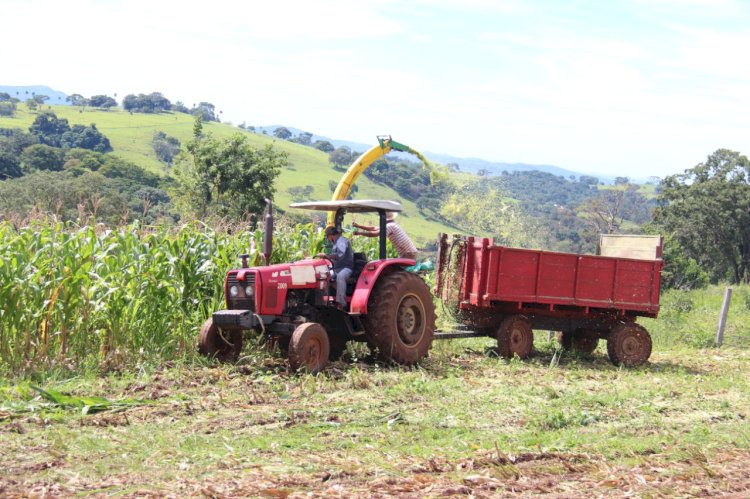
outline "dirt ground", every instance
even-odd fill
[[[368,476],[339,474],[299,475],[279,476],[256,470],[237,470],[229,462],[225,469],[208,480],[182,480],[166,483],[156,490],[140,488],[141,478],[136,475],[114,475],[105,480],[93,482],[72,474],[66,482],[52,483],[36,477],[37,472],[49,468],[65,466],[63,461],[54,459],[29,466],[21,463],[6,469],[0,480],[0,496],[9,498],[22,497],[112,496],[127,497],[350,497],[400,497],[411,498],[463,496],[468,497],[687,497],[748,497],[750,493],[750,453],[724,452],[705,462],[692,461],[664,463],[655,455],[651,463],[632,468],[612,467],[594,457],[551,454],[530,454],[501,458],[491,455],[454,463],[433,460],[405,464],[411,472],[407,477]],[[457,480],[455,471],[462,471],[463,478]]]
[[[137,473],[112,474],[103,479],[89,478],[76,471],[81,462],[71,463],[69,455],[56,455],[47,445],[25,448],[25,454],[0,457],[0,498],[29,498],[84,496],[91,497],[270,497],[274,498],[385,497],[425,498],[434,497],[750,497],[750,452],[739,450],[724,450],[710,456],[698,455],[677,462],[657,454],[639,457],[639,464],[630,466],[612,465],[600,456],[546,452],[506,455],[499,452],[478,451],[471,458],[453,462],[437,457],[426,460],[403,458],[394,465],[403,471],[400,476],[377,472],[357,462],[340,463],[340,457],[312,454],[303,458],[318,462],[330,462],[331,471],[307,474],[274,472],[260,466],[252,467],[230,460],[223,462],[199,479],[184,475],[160,481],[158,486],[143,487],[143,477]],[[160,420],[166,422],[196,415],[195,411],[212,411],[215,407],[210,403],[187,414],[182,406],[139,407],[116,413],[102,412],[74,422],[48,423],[35,416],[22,416],[0,413],[0,420],[6,419],[0,431],[21,437],[28,432],[39,431],[50,425],[81,426],[80,431],[86,431],[85,427],[135,426],[146,421]],[[158,399],[163,396],[158,387],[145,395]],[[87,460],[87,456],[75,456],[76,460]],[[49,471],[59,478],[52,482]]]
[[[231,378],[222,371],[205,368],[190,378],[156,376],[147,383],[135,382],[102,395],[137,398],[154,402],[117,411],[106,411],[81,417],[79,412],[51,420],[38,413],[0,411],[0,453],[0,498],[50,497],[269,497],[273,498],[386,497],[424,498],[444,497],[750,497],[750,450],[725,448],[694,452],[681,459],[672,454],[647,454],[612,461],[598,455],[548,452],[542,450],[514,455],[479,448],[467,458],[452,461],[444,457],[417,458],[394,453],[390,466],[398,473],[378,468],[355,453],[344,454],[317,450],[281,449],[270,457],[284,459],[297,465],[286,468],[221,457],[204,463],[199,469],[165,474],[158,459],[141,467],[140,472],[124,467],[113,472],[102,464],[97,471],[97,455],[76,450],[60,451],[51,440],[69,435],[95,435],[114,428],[128,439],[137,438],[155,424],[167,427],[183,424],[199,434],[207,422],[228,428],[235,424],[277,427],[280,431],[296,421],[256,421],[249,423],[236,413],[264,406],[275,409],[284,400],[271,400],[242,372]],[[299,463],[314,463],[306,474]],[[219,382],[227,383],[222,393],[215,388]],[[174,399],[176,392],[184,398]]]

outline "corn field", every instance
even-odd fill
[[[109,230],[95,226],[80,226],[36,220],[20,230],[5,221],[0,224],[0,374],[36,372],[53,368],[106,370],[137,366],[144,362],[191,357],[196,349],[198,327],[211,313],[223,306],[223,280],[226,270],[238,266],[238,254],[249,253],[251,266],[261,260],[263,231],[215,229],[197,223],[176,228],[157,228],[132,225]],[[324,236],[312,225],[285,226],[281,221],[276,227],[272,262],[295,261],[323,250]],[[367,252],[373,254],[375,245],[371,244]]]

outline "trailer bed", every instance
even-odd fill
[[[462,287],[462,303],[482,308],[492,306],[494,302],[531,303],[546,305],[551,311],[558,307],[578,307],[584,309],[611,309],[624,313],[631,312],[637,315],[656,316],[659,310],[660,273],[662,261],[591,255],[585,255],[508,247],[493,245],[489,238],[476,239],[471,237],[467,239],[466,259],[464,264],[465,280]]]

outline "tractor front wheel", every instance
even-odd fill
[[[303,323],[296,328],[293,333],[289,344],[288,355],[289,364],[292,371],[296,371],[301,370],[313,374],[322,371],[327,364],[329,357],[330,346],[328,335],[323,326],[317,323]]]
[[[200,331],[199,338],[199,353],[208,357],[213,357],[222,362],[235,362],[238,360],[243,344],[242,330],[223,330],[214,324],[213,319],[209,318],[204,323]]]
[[[647,330],[641,326],[635,323],[622,323],[617,325],[612,329],[607,338],[607,349],[610,361],[614,364],[619,366],[621,365],[629,367],[641,365],[647,361],[650,356],[652,349],[652,340]]]
[[[530,322],[525,317],[518,315],[513,315],[503,320],[496,334],[499,354],[503,357],[510,358],[517,356],[521,359],[525,359],[531,354],[533,347],[533,334]]]
[[[427,355],[432,343],[435,327],[435,312],[432,296],[427,286],[419,276],[403,271],[394,271],[381,275],[369,299],[367,316],[364,321],[368,344],[376,348],[380,359],[386,361],[391,361],[404,365],[413,365]]]

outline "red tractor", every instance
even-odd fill
[[[200,332],[199,353],[225,361],[234,361],[240,356],[246,331],[253,330],[286,352],[291,370],[302,370],[314,373],[322,370],[329,360],[339,359],[349,341],[365,341],[381,360],[407,365],[415,364],[427,354],[432,344],[435,327],[435,313],[432,294],[421,277],[404,269],[415,264],[414,259],[386,259],[386,211],[398,212],[403,209],[396,201],[357,200],[298,203],[290,205],[296,208],[335,212],[335,226],[340,229],[345,213],[378,212],[380,225],[379,260],[368,261],[363,253],[354,253],[354,268],[347,287],[347,305],[343,311],[336,307],[330,260],[323,258],[304,259],[296,262],[254,267],[247,267],[247,255],[243,255],[243,268],[228,270],[224,285],[226,309],[215,312],[203,325]],[[270,257],[273,221],[270,214],[266,217],[266,258]]]

